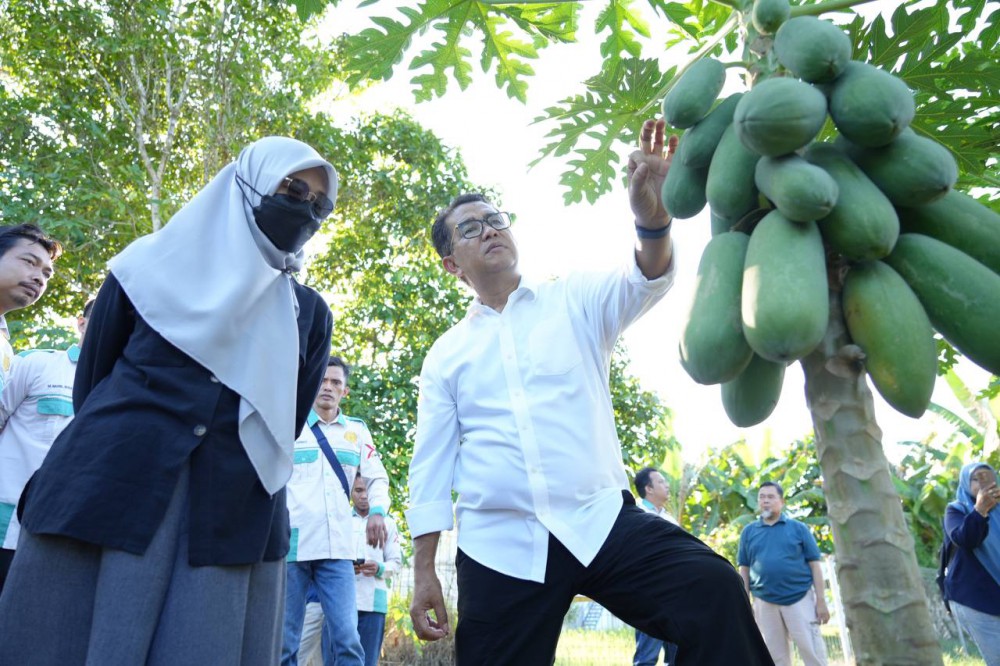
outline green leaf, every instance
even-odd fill
[[[645,107],[673,75],[674,69],[661,73],[656,60],[629,58],[585,81],[586,92],[564,100],[559,105],[547,108],[544,115],[535,118],[534,122],[554,122],[558,125],[545,135],[551,139],[532,163],[534,165],[551,156],[563,156],[575,151],[576,157],[567,161],[571,169],[562,175],[560,183],[569,188],[563,197],[567,204],[585,199],[592,203],[602,194],[610,190],[621,166],[619,156],[614,149],[616,142],[634,144],[637,131],[647,112]]]

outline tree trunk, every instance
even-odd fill
[[[840,303],[840,281],[831,270],[830,317],[828,330],[820,346],[801,362],[805,373],[806,397],[812,417],[836,555],[836,569],[852,644],[859,665],[872,666],[915,664],[930,666],[943,664],[915,554],[913,540],[904,519],[901,502],[891,480],[888,464],[881,446],[882,434],[875,420],[872,397],[861,362],[861,351],[849,341]]]

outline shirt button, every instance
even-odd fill
[[[194,427],[193,432],[198,437],[204,436],[207,432],[207,427],[203,425],[198,425]]]
[[[215,383],[219,383],[220,381],[216,376],[212,375],[211,377],[210,375],[210,382]]]

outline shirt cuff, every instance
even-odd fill
[[[375,576],[378,578],[382,578],[385,571],[385,567],[383,563],[378,563],[378,567]]]
[[[625,266],[628,276],[628,281],[633,284],[641,284],[646,285],[651,289],[666,291],[672,286],[676,272],[677,260],[677,247],[674,241],[669,267],[666,272],[658,278],[650,279],[643,274],[637,263],[634,249],[630,252],[628,260]]]
[[[379,515],[385,517],[386,513],[384,508],[380,506],[373,506],[369,508],[369,513],[375,515]]]
[[[410,529],[411,537],[416,537],[431,533],[451,530],[454,526],[454,511],[450,501],[439,501],[412,507],[404,512]]]

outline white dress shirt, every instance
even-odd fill
[[[74,416],[72,394],[79,348],[74,345],[65,351],[37,350],[25,353],[15,358],[9,378],[9,382],[0,396],[0,497],[0,540],[4,549],[16,549],[20,528],[15,512],[16,505],[27,481],[41,465],[55,439],[71,421]]]
[[[14,351],[9,341],[9,331],[7,323],[4,316],[0,314],[0,392],[1,394],[7,384],[13,361],[15,356]]]
[[[350,499],[320,447],[310,427],[317,422],[342,467],[350,488],[358,473],[369,481],[368,492],[371,506],[370,513],[384,515],[389,508],[388,475],[374,446],[370,432],[364,422],[340,413],[330,424],[322,420],[311,411],[306,426],[294,445],[293,472],[287,487],[287,502],[291,529],[289,562],[334,559],[355,559]]]
[[[648,513],[651,513],[660,517],[676,525],[679,525],[678,521],[663,507],[658,508],[653,504],[644,498],[639,501],[638,506]]]
[[[409,478],[410,507],[406,515],[413,537],[453,528],[452,490],[457,491],[458,546],[470,557],[493,570],[513,577],[543,582],[550,531],[584,566],[590,563],[604,542],[622,506],[622,490],[628,487],[608,388],[611,351],[622,332],[665,294],[673,282],[673,268],[657,280],[646,280],[633,259],[615,272],[575,274],[563,279],[538,283],[523,278],[500,313],[474,300],[465,318],[437,340],[425,359],[421,375],[416,437]]]

